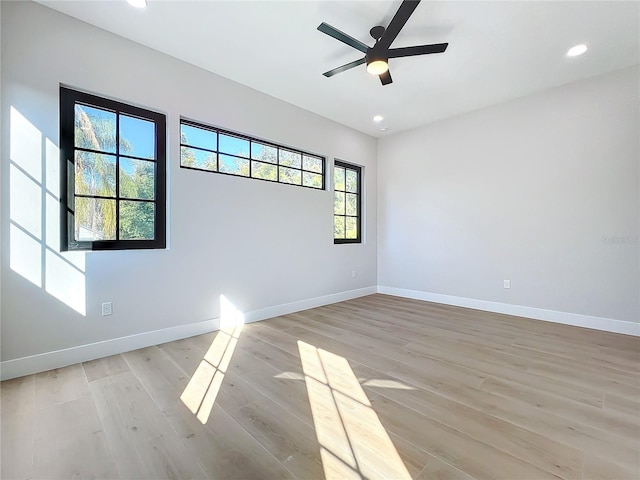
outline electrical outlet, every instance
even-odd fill
[[[112,302],[104,302],[106,303],[102,303],[102,316],[107,316],[112,315]]]
[[[356,276],[356,270],[352,270],[351,274],[352,278],[356,278],[357,274]]]
[[[503,282],[503,287],[506,289],[510,289],[511,287],[510,280],[506,279]]]

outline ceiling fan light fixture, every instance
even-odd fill
[[[367,72],[373,75],[379,75],[384,73],[388,71],[389,67],[387,61],[383,59],[377,59],[367,63]]]

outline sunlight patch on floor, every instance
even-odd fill
[[[298,341],[298,346],[317,437],[319,444],[326,480],[390,478],[399,480],[412,479],[388,434],[382,425],[352,369],[345,358],[315,347],[302,341]]]
[[[194,373],[187,386],[180,397],[182,401],[203,425],[207,423],[225,375],[229,366],[244,324],[244,316],[235,306],[221,294],[220,299],[220,329],[200,364]]]

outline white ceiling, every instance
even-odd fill
[[[422,1],[392,46],[397,47],[432,43],[449,42],[449,50],[441,54],[389,60],[394,83],[383,87],[377,78],[367,73],[364,65],[330,78],[322,76],[323,72],[361,57],[361,53],[315,30],[324,21],[371,46],[369,29],[377,24],[388,25],[401,1],[176,1],[150,0],[147,9],[134,9],[124,1],[58,1],[44,0],[39,3],[208,70],[373,136],[386,135],[580,79],[637,64],[640,58],[640,2],[532,1]],[[586,43],[590,50],[582,57],[568,58],[564,53],[577,43]],[[384,115],[385,133],[371,120],[375,114]]]

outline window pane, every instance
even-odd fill
[[[346,191],[356,193],[358,193],[358,173],[355,171],[347,169],[346,172]]]
[[[243,176],[249,176],[249,160],[229,156],[225,155],[219,155],[219,171],[225,173]]]
[[[255,142],[251,142],[251,155],[252,159],[259,160],[265,162],[273,163],[277,163],[277,148],[272,146],[267,145]]]
[[[346,220],[346,238],[349,239],[357,239],[358,235],[357,224],[357,218],[351,217],[347,217]]]
[[[217,136],[216,132],[184,124],[181,124],[181,144],[185,144],[210,150],[217,150]]]
[[[205,151],[183,146],[181,149],[181,166],[197,168],[208,170],[216,171],[217,167],[216,164],[217,154],[212,152]]]
[[[358,214],[358,210],[357,205],[358,197],[356,194],[352,194],[348,193],[347,195],[346,193],[346,214],[348,215],[357,216]]]
[[[305,172],[303,172],[303,185],[315,188],[322,189],[323,185],[322,184],[322,175],[320,174]]]
[[[284,167],[279,167],[279,173],[280,171],[279,180],[282,183],[287,183],[292,184],[301,185],[301,172],[302,171]]]
[[[272,164],[253,161],[252,164],[252,177],[255,178],[277,181],[277,166]]]
[[[112,155],[98,154],[89,152],[75,151],[75,193],[80,194],[115,197],[116,193],[115,178],[116,180],[116,157]]]
[[[150,121],[124,115],[120,115],[119,122],[119,144],[120,150],[118,153],[148,159],[155,159],[155,124]]]
[[[248,158],[249,156],[249,140],[227,135],[221,134],[219,136],[219,153],[225,153],[235,155]],[[222,166],[221,169],[222,172]]]
[[[75,241],[82,241],[109,240],[115,240],[116,210],[116,204],[115,200],[110,200],[90,198],[75,197]]]
[[[294,152],[284,149],[280,149],[279,155],[279,159],[280,165],[293,167],[300,168],[302,160],[302,154],[298,152]]]
[[[345,189],[345,169],[341,167],[335,167],[334,172],[334,189],[336,190],[340,190],[344,191]]]
[[[344,239],[345,237],[345,217],[341,216],[334,216],[334,238],[340,239]]]
[[[120,197],[129,198],[154,200],[155,194],[154,190],[155,180],[155,162],[121,158],[120,163],[119,177],[120,183]]]
[[[313,157],[304,155],[303,158],[303,169],[308,170],[313,172],[322,173],[323,171],[323,162],[321,158]]]
[[[344,215],[345,213],[345,194],[342,192],[334,192],[334,214],[340,215]]]
[[[97,108],[79,104],[75,104],[75,120],[74,125],[75,147],[84,148],[111,153],[116,153],[116,114],[113,112]]]
[[[154,203],[150,202],[120,201],[120,229],[119,234],[121,240],[150,240],[154,239]]]

